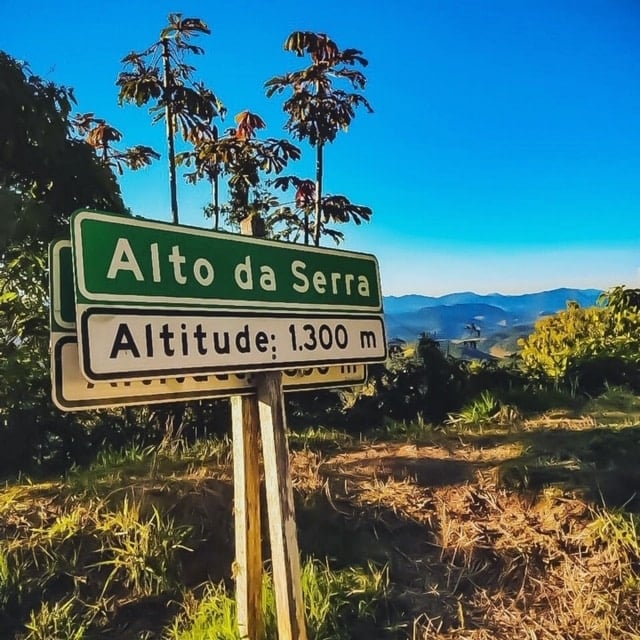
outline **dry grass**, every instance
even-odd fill
[[[638,639],[640,635],[640,506],[632,495],[640,490],[640,474],[636,470],[640,427],[599,427],[592,418],[556,414],[520,422],[516,429],[488,424],[481,434],[453,429],[425,443],[350,442],[348,450],[306,442],[291,455],[291,470],[297,501],[297,521],[302,552],[336,568],[384,566],[390,586],[383,609],[377,609],[377,631],[367,626],[367,638],[510,640],[517,638],[541,640]],[[124,530],[106,521],[122,522],[125,504],[136,505],[129,515],[131,532],[151,528],[162,544],[169,544],[173,528],[189,527],[189,538],[166,561],[182,589],[188,589],[187,600],[203,582],[232,584],[232,465],[226,450],[213,449],[209,459],[186,452],[179,458],[141,459],[138,465],[107,464],[85,477],[71,477],[67,482],[11,485],[0,492],[0,549],[25,562],[24,572],[50,571],[52,578],[42,589],[51,613],[56,602],[93,607],[91,628],[95,638],[161,638],[172,614],[160,578],[144,582],[115,565],[114,549]],[[139,597],[126,589],[127,580],[138,587]],[[71,622],[83,613],[75,608],[67,616]],[[100,599],[100,591],[107,589],[109,598]]]
[[[592,463],[585,459],[585,442],[597,445],[597,455],[608,459],[593,418],[555,415],[524,423],[517,434],[497,428],[477,439],[457,435],[446,444],[434,445],[378,444],[325,459],[318,469],[330,494],[330,503],[350,518],[359,517],[363,526],[373,522],[378,545],[384,548],[391,565],[391,578],[407,636],[414,638],[453,638],[494,639],[533,638],[540,640],[607,638],[640,638],[640,553],[633,516],[626,533],[619,521],[611,518],[609,509],[585,498],[588,488],[574,486],[581,480],[581,465]],[[551,469],[545,486],[511,488],[502,484],[501,467],[534,456],[541,468]],[[547,440],[550,430],[563,438],[563,446],[572,462],[561,461],[567,474],[576,476],[571,483],[555,475],[556,467],[544,458],[550,444],[555,446],[559,440]],[[617,435],[636,437],[633,431]],[[314,479],[308,490],[321,483]],[[568,438],[567,430],[578,435]],[[617,470],[624,475],[624,464]]]

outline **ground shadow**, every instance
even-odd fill
[[[640,426],[636,425],[622,428],[598,427],[578,429],[550,427],[546,429],[543,424],[540,428],[514,433],[483,435],[464,435],[464,442],[479,449],[493,448],[506,443],[520,445],[522,454],[501,461],[495,460],[500,483],[507,488],[537,490],[553,485],[575,491],[589,502],[610,507],[619,507],[625,505],[628,510],[640,513]]]

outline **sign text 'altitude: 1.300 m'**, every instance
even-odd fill
[[[93,381],[136,379],[151,377],[220,372],[284,369],[294,367],[378,361],[386,357],[386,345],[382,320],[377,316],[352,316],[338,317],[327,315],[242,314],[228,311],[192,312],[185,310],[134,310],[123,308],[104,307],[89,309],[82,317],[80,332],[83,341],[93,347],[82,352],[84,376]]]

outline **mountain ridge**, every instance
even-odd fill
[[[409,294],[402,296],[383,296],[383,302],[388,337],[412,340],[425,331],[439,339],[457,339],[469,334],[469,328],[472,323],[487,338],[496,333],[511,330],[530,331],[540,317],[565,309],[568,301],[575,301],[584,307],[593,306],[602,292],[598,289],[557,288],[545,291],[512,295],[496,293],[488,294],[477,294],[469,291],[452,293],[437,297],[418,294]]]

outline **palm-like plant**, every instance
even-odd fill
[[[188,167],[193,166],[193,170],[185,174],[186,181],[194,184],[202,179],[206,179],[211,183],[212,193],[212,202],[205,209],[205,215],[213,217],[214,221],[213,228],[218,231],[220,214],[219,193],[219,179],[223,172],[223,168],[229,161],[229,154],[223,140],[219,139],[218,126],[212,125],[207,132],[202,131],[201,135],[193,141],[193,149],[176,154],[176,164],[183,164]]]
[[[224,113],[224,107],[217,97],[202,84],[191,81],[195,68],[185,63],[186,54],[200,55],[204,53],[203,48],[189,43],[193,38],[203,34],[210,34],[210,30],[200,18],[183,18],[181,13],[169,14],[168,25],[161,31],[160,39],[142,52],[129,54],[123,60],[126,69],[119,74],[116,85],[120,87],[119,96],[120,104],[133,101],[138,107],[155,100],[155,104],[150,110],[153,115],[153,124],[164,119],[166,124],[172,217],[174,224],[178,222],[175,139],[175,135],[178,130],[185,140],[194,141],[206,136],[211,129],[211,122],[215,117]]]
[[[366,88],[366,79],[363,73],[354,67],[368,64],[361,51],[352,48],[340,50],[336,43],[325,34],[305,31],[295,31],[285,41],[284,49],[295,53],[301,57],[308,53],[312,63],[304,69],[273,78],[266,83],[268,97],[281,93],[288,89],[292,92],[282,107],[289,117],[284,127],[298,139],[308,141],[316,150],[315,200],[314,204],[315,214],[314,244],[319,245],[322,223],[324,158],[323,154],[324,146],[334,140],[340,130],[346,130],[355,116],[356,109],[362,105],[369,112],[373,111],[367,99],[357,91]],[[356,91],[350,92],[334,87],[335,81],[343,81]],[[358,212],[352,209],[351,217]]]
[[[314,232],[314,237],[324,235],[330,237],[338,244],[343,240],[344,235],[340,232],[327,226],[329,222],[345,223],[351,221],[359,225],[363,221],[369,221],[372,211],[369,207],[352,203],[343,195],[327,195],[322,197],[320,206],[321,212],[320,220],[315,219],[313,227],[310,226],[310,214],[315,210],[316,196],[316,185],[311,179],[302,179],[296,176],[281,176],[272,181],[273,186],[285,191],[291,188],[295,188],[294,209],[287,205],[277,209],[270,218],[270,224],[285,223],[285,229],[279,234],[283,239],[297,241],[302,233],[304,237],[304,243],[308,244],[310,231]]]
[[[96,117],[93,113],[77,114],[73,119],[72,123],[75,129],[96,152],[96,154],[103,164],[122,175],[125,167],[136,170],[149,166],[153,160],[161,158],[159,154],[149,146],[143,145],[138,145],[121,151],[113,145],[122,139],[122,134],[104,120]]]
[[[235,116],[236,127],[228,129],[223,137],[218,137],[217,130],[214,135],[203,136],[195,142],[194,151],[180,155],[179,159],[189,164],[193,163],[194,171],[186,177],[194,181],[204,177],[211,179],[214,184],[214,210],[216,229],[218,224],[217,180],[223,173],[229,176],[230,201],[228,206],[230,223],[235,224],[264,207],[250,205],[250,192],[259,186],[262,173],[269,174],[279,174],[290,160],[297,160],[300,156],[300,150],[288,140],[271,138],[262,141],[256,137],[256,132],[267,127],[261,116],[248,111],[244,111]],[[263,193],[258,199],[261,203],[274,202],[272,198],[265,198]]]

